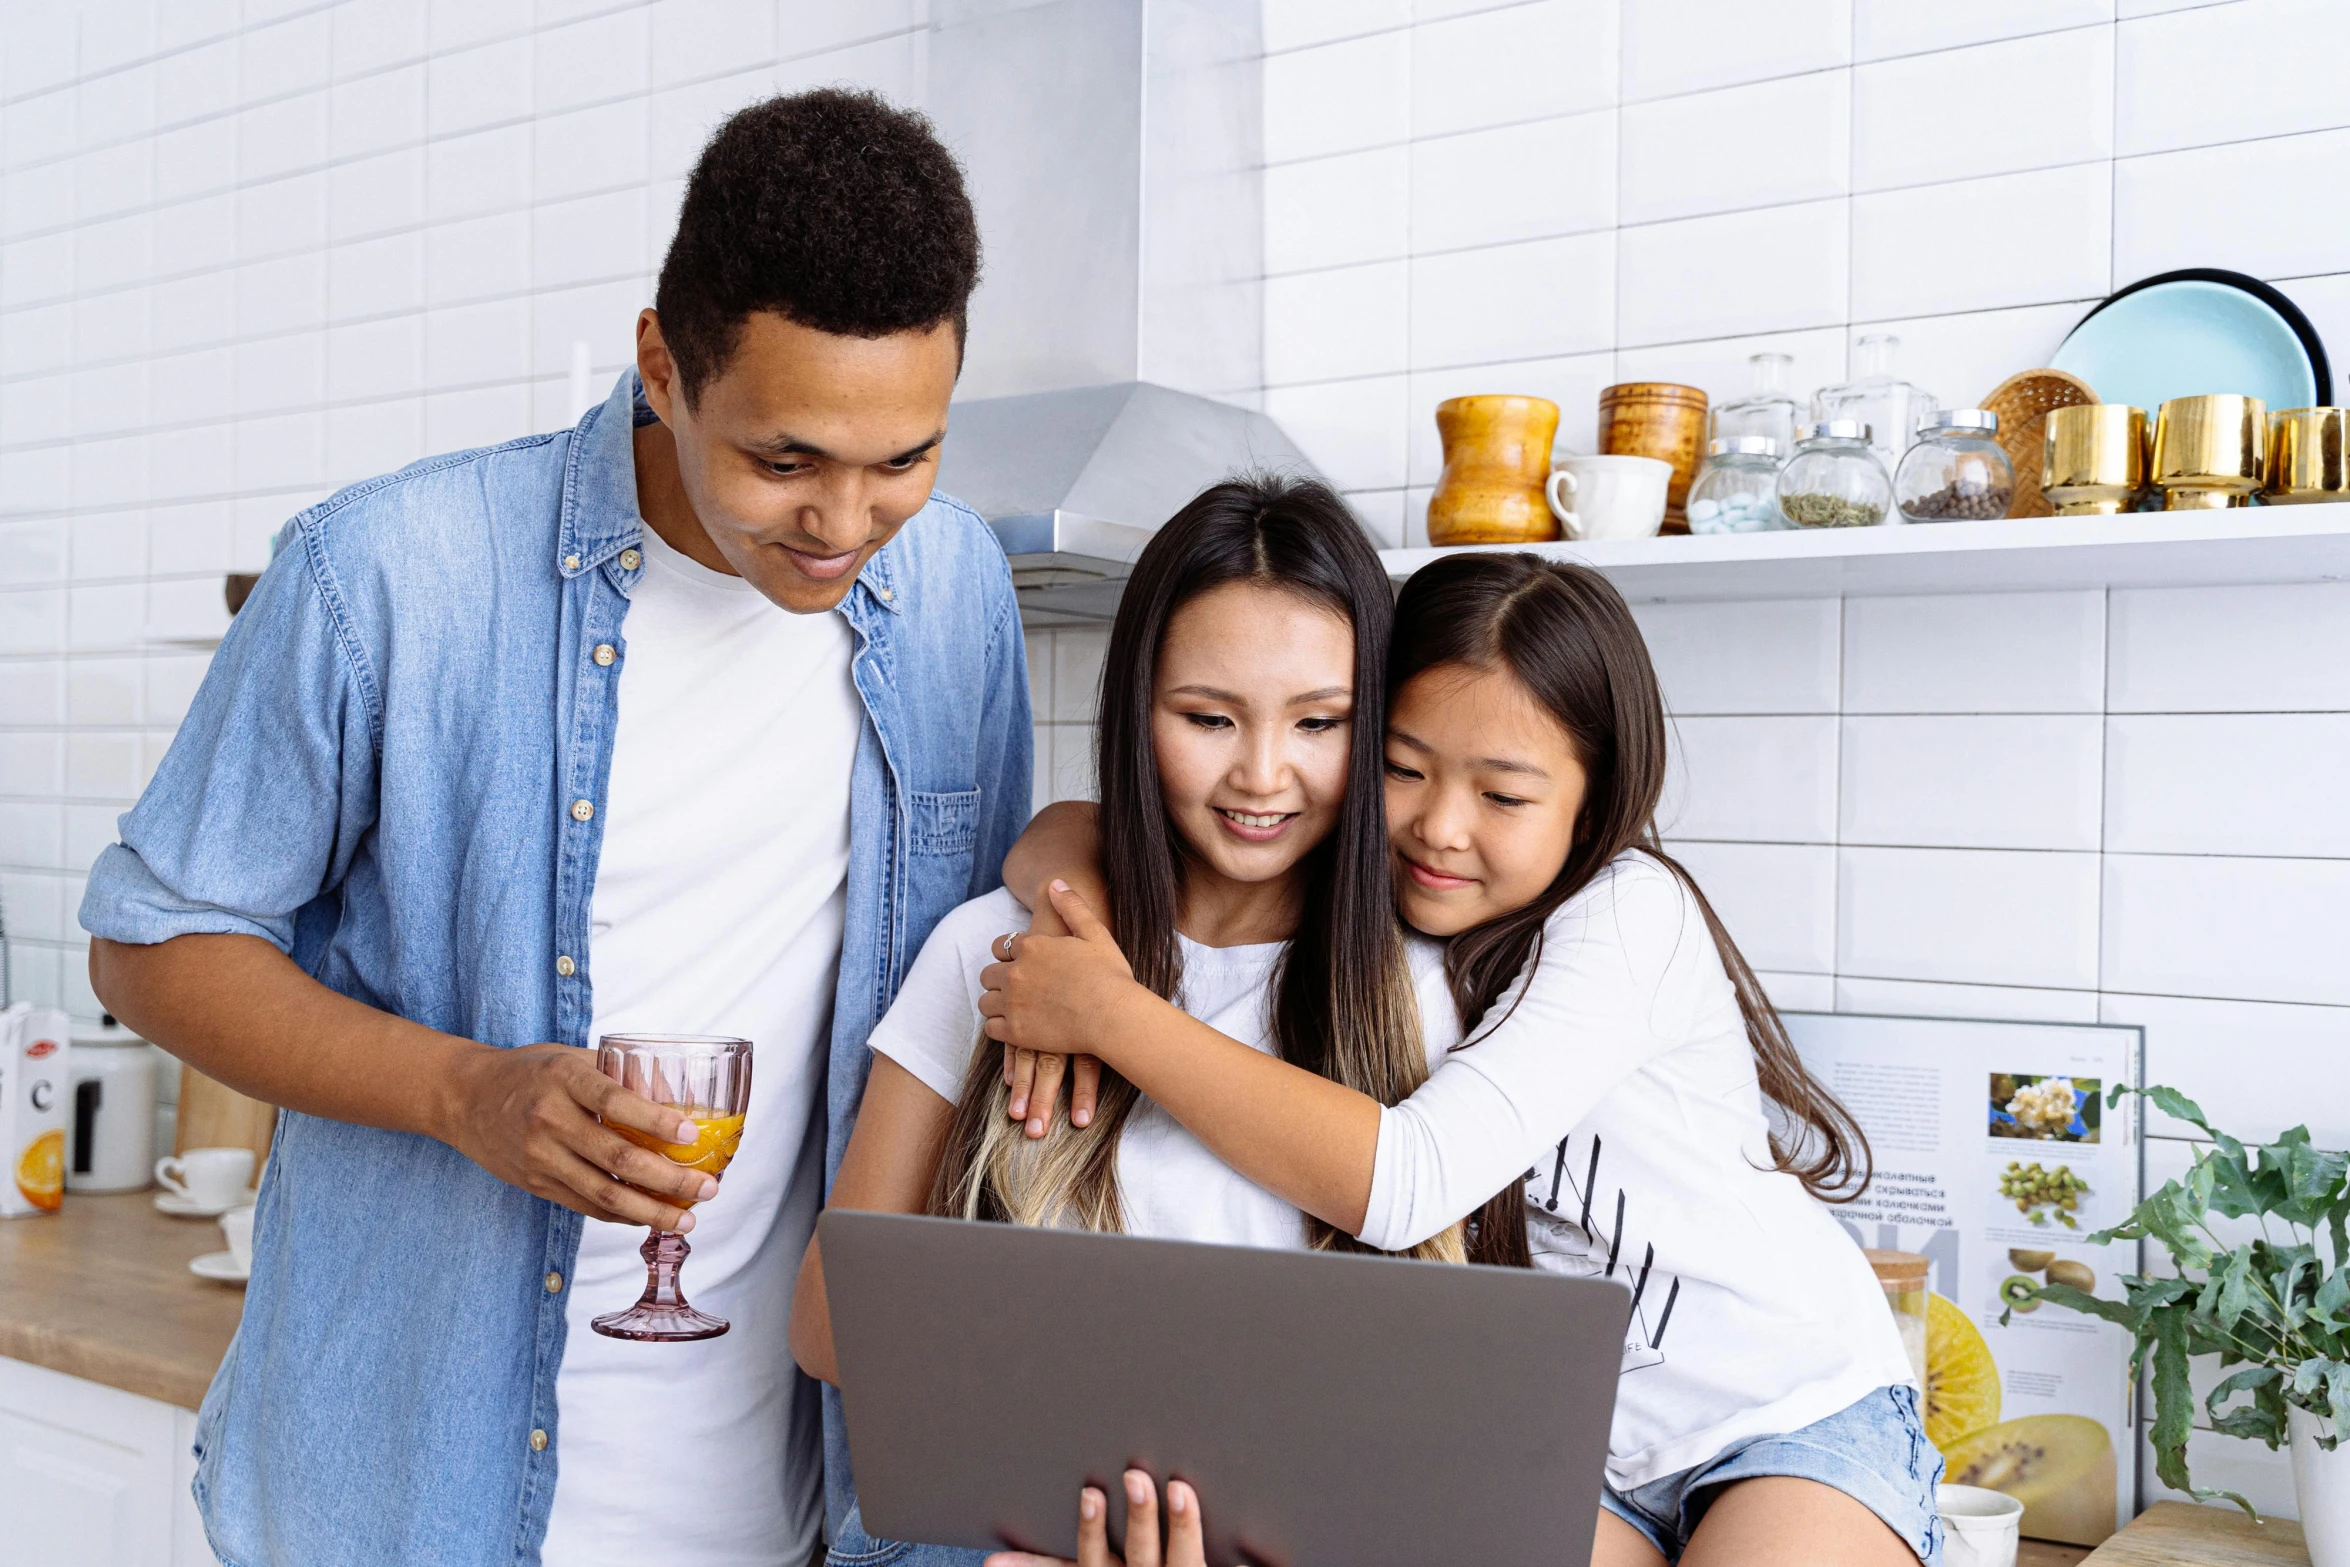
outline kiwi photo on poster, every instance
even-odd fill
[[[1927,1433],[1943,1454],[1950,1481],[2002,1490],[2023,1501],[2026,1536],[2075,1544],[2099,1543],[2136,1512],[2136,1419],[2127,1334],[2110,1324],[2069,1312],[2010,1308],[2044,1281],[2119,1297],[2118,1275],[2137,1270],[2133,1243],[2090,1244],[2091,1234],[2137,1205],[2142,1182],[2135,1100],[2104,1110],[2103,1089],[2139,1080],[2143,1038],[2136,1027],[1789,1013],[1786,1025],[1807,1066],[1835,1090],[1871,1139],[1876,1173],[1869,1189],[1838,1216],[1861,1246],[1922,1254],[1929,1264],[1923,1388]]]

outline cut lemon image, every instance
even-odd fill
[[[65,1134],[62,1129],[51,1129],[37,1137],[27,1146],[17,1162],[15,1177],[19,1192],[36,1208],[47,1212],[60,1209],[64,1187]]]
[[[1983,1336],[1966,1312],[1952,1300],[1937,1293],[1929,1297],[1927,1320],[1927,1368],[1925,1398],[1925,1424],[1928,1437],[1946,1456],[1957,1441],[1999,1422],[2001,1406],[2000,1378],[1993,1356]]]

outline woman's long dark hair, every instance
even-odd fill
[[[1413,575],[1399,598],[1387,688],[1398,693],[1420,674],[1445,666],[1510,672],[1568,733],[1588,781],[1565,864],[1531,904],[1452,937],[1446,955],[1448,981],[1471,1042],[1494,1004],[1539,954],[1546,919],[1626,850],[1639,850],[1681,881],[1700,911],[1737,994],[1763,1095],[1784,1114],[1786,1130],[1772,1130],[1773,1162],[1824,1202],[1850,1202],[1865,1190],[1873,1168],[1866,1135],[1832,1093],[1806,1070],[1762,987],[1696,882],[1661,846],[1654,820],[1666,778],[1667,734],[1662,699],[1643,637],[1620,593],[1594,570],[1519,553],[1442,558]],[[1488,1202],[1470,1224],[1470,1256],[1476,1262],[1529,1266],[1522,1195],[1515,1184]]]
[[[1182,979],[1177,923],[1191,852],[1167,815],[1153,733],[1159,655],[1171,621],[1185,603],[1233,582],[1262,585],[1342,617],[1353,630],[1353,719],[1348,730],[1345,796],[1330,834],[1304,857],[1299,922],[1280,966],[1271,1013],[1273,1041],[1282,1059],[1393,1105],[1427,1077],[1418,1014],[1393,901],[1383,809],[1385,664],[1393,601],[1383,567],[1342,500],[1321,483],[1253,476],[1206,489],[1156,532],[1137,562],[1114,621],[1102,673],[1097,731],[1101,868],[1112,900],[1110,926],[1139,983],[1172,1000]],[[1115,1160],[1121,1131],[1139,1096],[1132,1084],[1105,1067],[1094,1120],[1081,1130],[1058,1118],[1045,1138],[1031,1142],[1007,1118],[997,1047],[981,1038],[944,1151],[931,1211],[975,1217],[1120,1229]],[[1357,1241],[1314,1219],[1308,1238],[1323,1249],[1362,1249]],[[1447,1232],[1411,1254],[1460,1258],[1459,1233]]]

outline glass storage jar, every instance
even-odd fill
[[[1927,1386],[1927,1351],[1930,1260],[1925,1255],[1896,1250],[1871,1248],[1864,1251],[1884,1294],[1920,1388]]]
[[[1997,414],[1983,409],[1957,409],[1929,415],[1919,429],[1918,438],[1903,457],[1895,477],[1895,497],[1903,520],[1917,523],[2005,518],[2013,498],[2014,479],[2011,461],[1996,440]]]
[[[1795,452],[1778,474],[1775,491],[1778,509],[1790,524],[1800,527],[1876,526],[1889,520],[1893,484],[1871,447],[1869,425],[1853,421],[1838,420],[1798,427]]]
[[[1769,437],[1749,435],[1711,441],[1707,461],[1689,493],[1686,516],[1692,533],[1741,533],[1786,529],[1789,525],[1779,514],[1774,495],[1783,449],[1779,442]]]
[[[1889,334],[1870,334],[1859,339],[1854,349],[1854,379],[1842,385],[1822,388],[1812,396],[1812,416],[1817,422],[1855,421],[1872,427],[1872,443],[1883,466],[1891,474],[1911,442],[1920,421],[1938,406],[1933,395],[1894,374],[1900,338]]]
[[[1713,440],[1728,440],[1743,437],[1765,437],[1777,442],[1782,459],[1793,446],[1793,433],[1798,420],[1796,401],[1789,389],[1793,358],[1785,353],[1767,352],[1749,356],[1749,390],[1740,398],[1717,406],[1712,414],[1710,435]]]

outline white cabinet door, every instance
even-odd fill
[[[184,1497],[188,1464],[178,1456],[192,1434],[193,1415],[169,1405],[16,1361],[0,1358],[0,1521],[0,1567],[212,1567],[199,1530],[188,1539],[193,1519]]]

